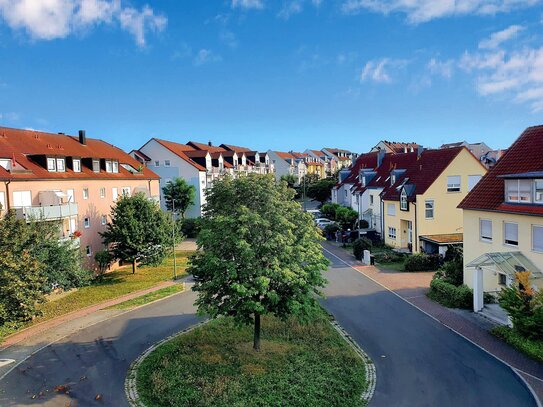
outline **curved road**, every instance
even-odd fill
[[[511,369],[334,257],[329,255],[332,265],[328,274],[327,298],[323,303],[375,362],[377,370],[377,387],[371,405],[376,407],[417,406],[463,407],[480,406],[528,407],[536,405],[529,391]],[[0,406],[120,406],[128,406],[124,394],[124,379],[130,363],[153,343],[199,321],[192,305],[196,296],[190,291],[121,315],[82,330],[40,351],[15,369],[0,382]],[[58,385],[69,386],[68,394],[57,392],[53,389]]]

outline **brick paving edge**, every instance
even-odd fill
[[[140,365],[152,352],[165,343],[179,336],[190,332],[210,322],[212,320],[207,320],[173,334],[151,346],[142,353],[129,367],[125,381],[125,394],[129,404],[133,407],[147,407],[142,401],[137,390],[137,372]],[[376,369],[374,363],[365,352],[352,338],[336,320],[332,320],[330,323],[346,342],[364,362],[365,368],[365,375],[367,387],[365,391],[361,394],[361,399],[365,405],[368,405],[372,398],[376,387]]]

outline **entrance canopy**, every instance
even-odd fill
[[[530,280],[538,280],[543,279],[543,273],[524,255],[520,252],[502,252],[500,253],[487,253],[477,258],[466,265],[466,267],[481,268],[492,268],[509,276],[513,279],[515,278],[515,273],[528,271],[531,272]]]

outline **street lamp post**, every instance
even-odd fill
[[[172,236],[173,254],[174,268],[173,277],[175,281],[177,278],[176,254],[176,252],[175,248],[176,244],[175,235],[176,237],[175,230],[176,225],[175,222],[175,200],[173,196],[172,199]]]

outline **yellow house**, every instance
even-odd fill
[[[439,253],[444,254],[450,245],[462,244],[463,226],[462,211],[456,207],[480,180],[487,170],[465,147],[431,150],[419,150],[408,155],[413,158],[404,164],[405,168],[391,168],[387,181],[388,185],[381,194],[382,204],[381,210],[383,222],[382,227],[385,243],[393,247],[411,252]]]
[[[464,232],[464,282],[474,289],[474,311],[481,311],[483,307],[483,292],[495,292],[514,282],[516,271],[531,271],[532,285],[543,288],[543,200],[543,126],[529,128],[524,132],[470,194],[464,200],[459,206],[463,210]]]
[[[325,171],[324,164],[320,162],[310,160],[306,160],[307,172],[309,174],[317,174],[321,180],[322,179],[325,178]]]

